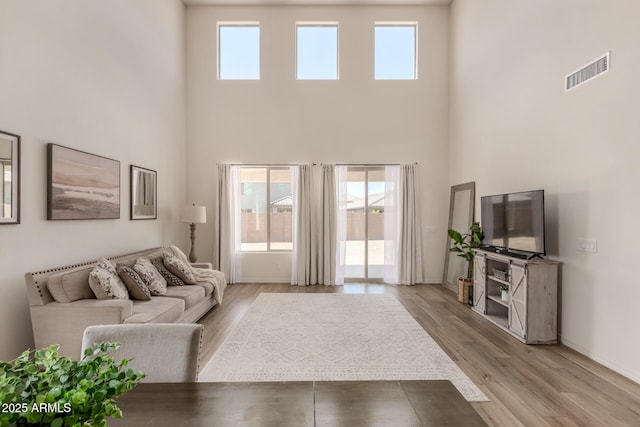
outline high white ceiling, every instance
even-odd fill
[[[206,5],[245,6],[249,5],[256,6],[279,5],[288,5],[292,6],[299,5],[307,6],[310,5],[321,6],[344,5],[389,5],[393,6],[408,5],[449,5],[453,0],[183,0],[184,4],[188,6],[197,5]]]

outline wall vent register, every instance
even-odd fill
[[[610,67],[610,51],[602,55],[602,56],[565,77],[565,93],[609,71]]]

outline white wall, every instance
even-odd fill
[[[640,382],[640,341],[637,334],[640,323],[640,281],[634,269],[638,255],[640,198],[639,194],[640,122],[637,116],[637,104],[640,97],[640,59],[637,42],[640,38],[640,3],[633,0],[605,2],[574,0],[557,1],[455,0],[451,10],[451,112],[450,183],[476,180],[478,196],[505,192],[544,188],[546,198],[547,244],[550,257],[562,261],[561,338],[563,343]],[[609,50],[611,54],[611,72],[569,93],[563,91],[563,77]],[[576,252],[577,238],[597,238],[598,253]]]
[[[213,225],[217,186],[216,163],[387,163],[420,162],[423,199],[424,260],[427,282],[441,281],[446,230],[448,195],[447,133],[448,124],[448,7],[284,7],[187,7],[186,18],[187,42],[187,70],[188,200],[208,205],[209,222],[199,228],[197,248],[202,259],[210,260],[212,256]],[[375,21],[418,21],[419,79],[415,81],[373,81],[373,34]],[[217,81],[216,21],[260,21],[261,31],[261,81]],[[339,81],[295,81],[295,25],[296,21],[339,21]],[[290,281],[290,255],[252,254],[244,257],[241,281]]]
[[[22,176],[21,225],[0,225],[0,359],[6,360],[14,357],[33,343],[24,279],[24,273],[174,242],[188,231],[177,222],[177,209],[184,200],[185,164],[184,6],[180,0],[27,0],[1,0],[0,8],[0,129],[22,135]],[[46,221],[46,145],[48,141],[119,160],[121,176],[121,215],[120,220]],[[129,221],[129,167],[130,163],[158,171],[158,221]]]

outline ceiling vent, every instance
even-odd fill
[[[607,53],[574,72],[565,77],[565,93],[599,76],[608,72],[610,68],[610,52]]]

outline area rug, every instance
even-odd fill
[[[323,381],[373,380],[450,380],[468,401],[488,401],[486,397],[392,295],[262,293],[256,299],[241,321],[199,374],[199,382]]]

